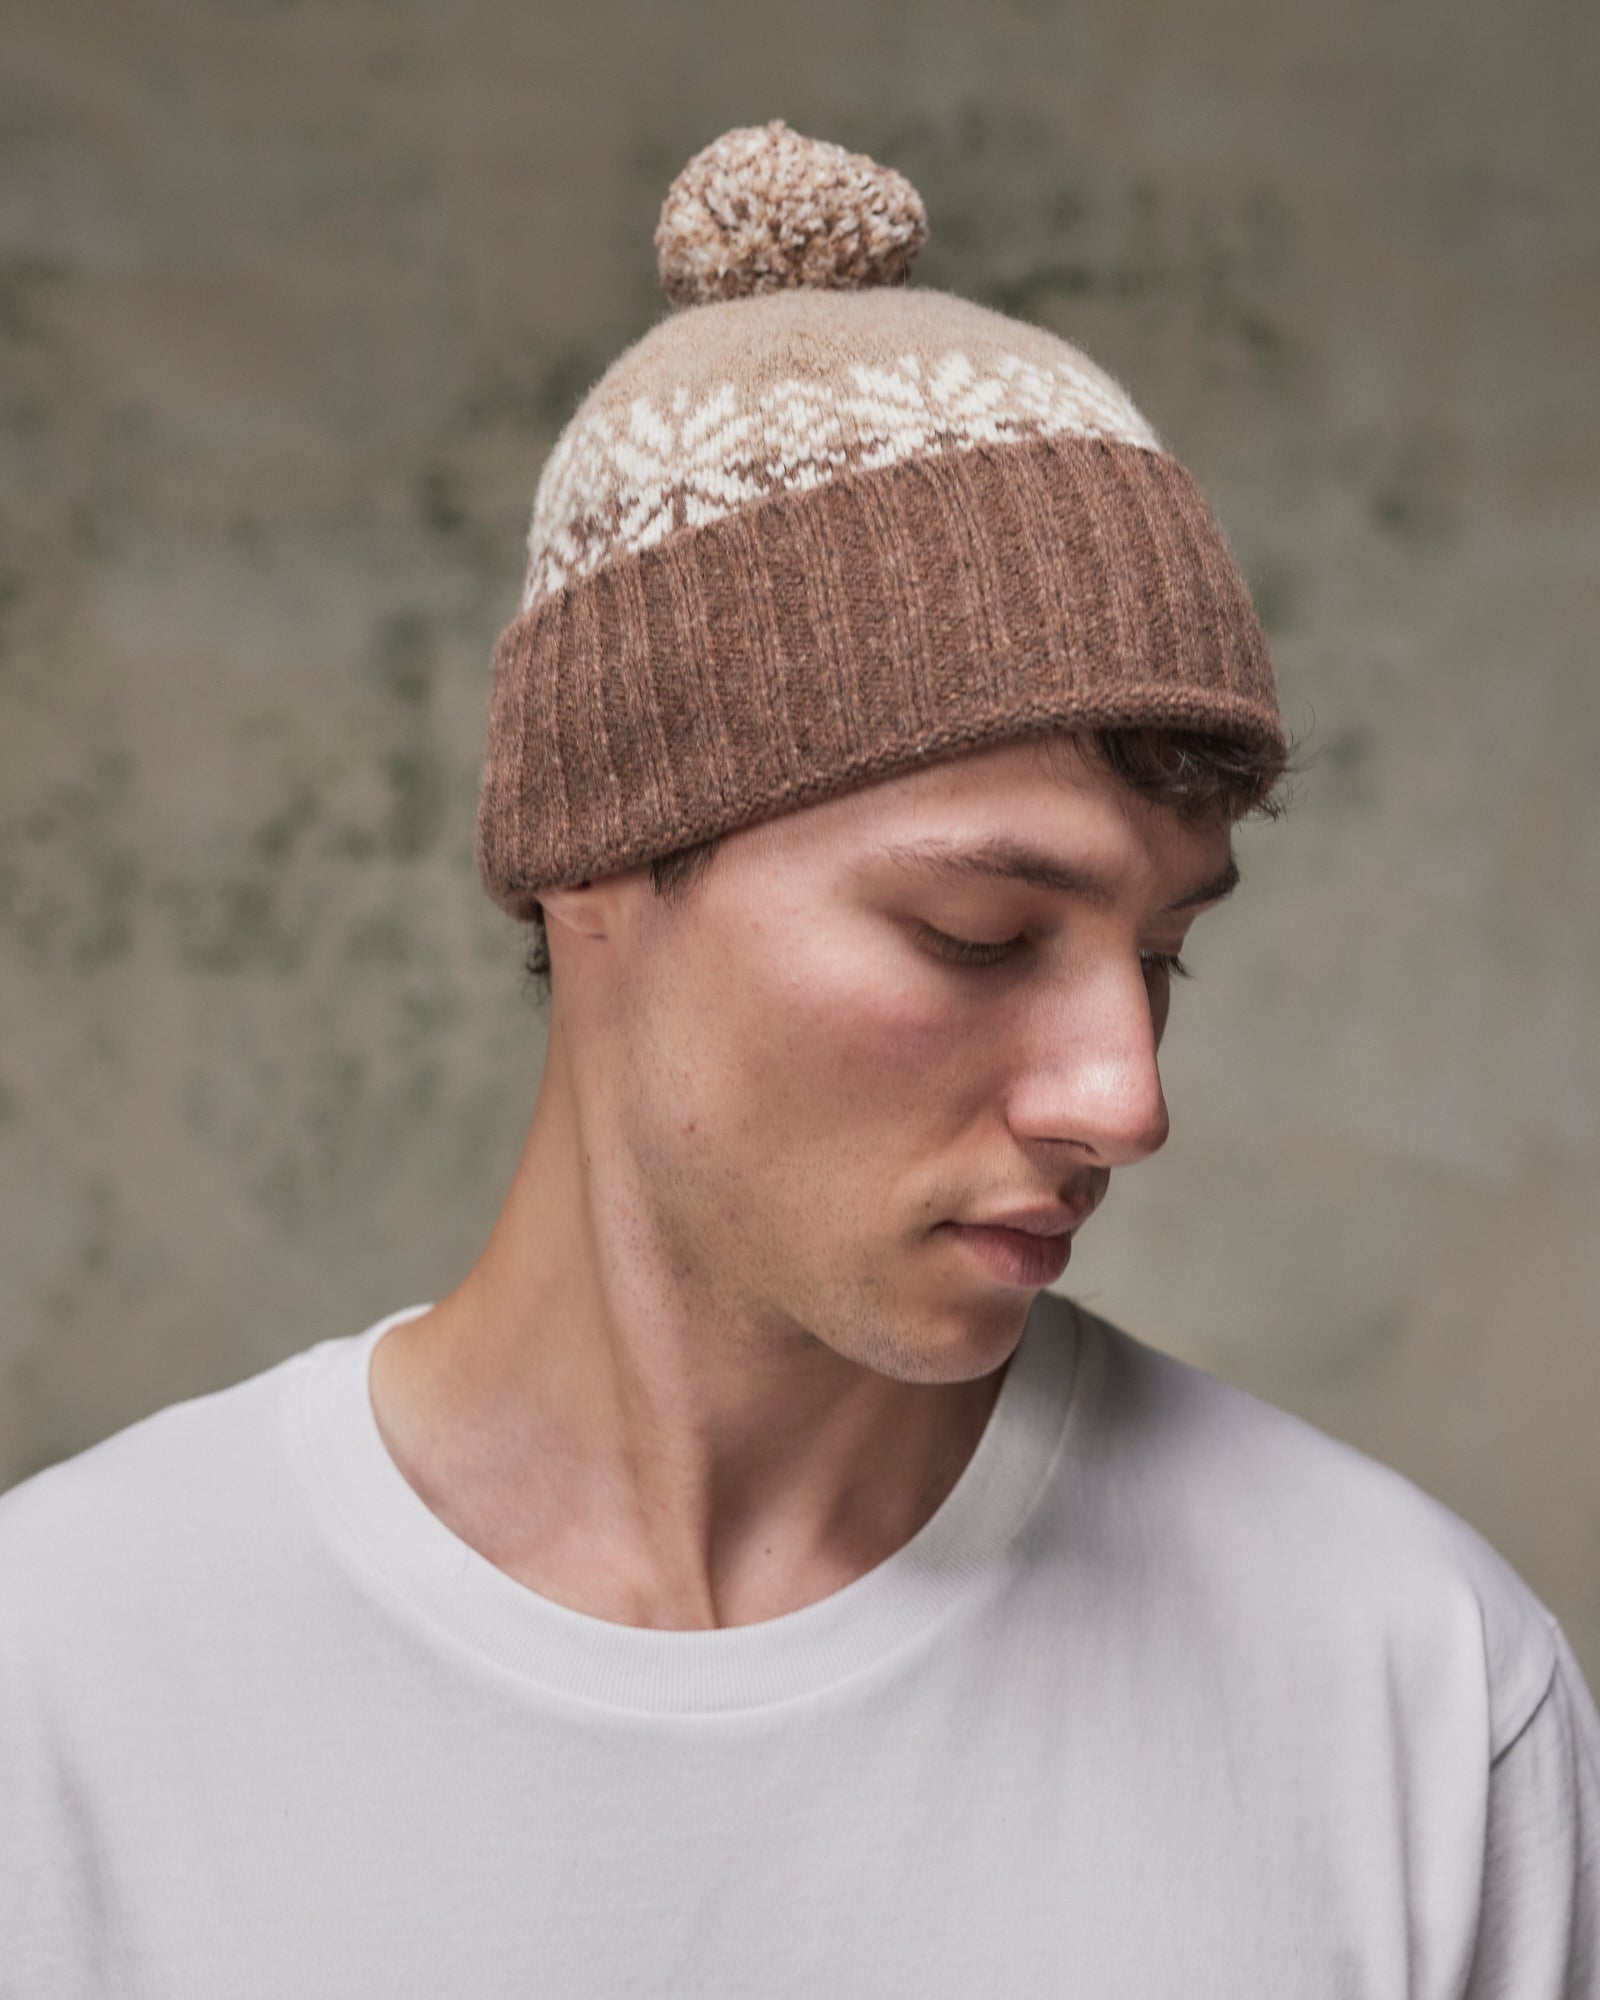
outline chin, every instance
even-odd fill
[[[1019,1343],[1031,1300],[1020,1297],[988,1302],[983,1308],[970,1302],[964,1310],[948,1301],[935,1313],[897,1316],[873,1358],[861,1357],[862,1363],[895,1380],[931,1385],[970,1382],[989,1375],[1006,1363]]]

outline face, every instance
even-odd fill
[[[1138,798],[1065,736],[1008,744],[931,766],[726,836],[705,873],[671,904],[653,893],[644,868],[547,901],[560,1023],[603,1106],[599,1127],[626,1162],[627,1198],[648,1213],[676,1271],[702,1274],[708,1309],[813,1341],[898,1380],[953,1381],[991,1372],[1011,1352],[1034,1294],[1058,1275],[1071,1241],[1012,1238],[984,1225],[1023,1214],[1033,1230],[1079,1222],[1104,1199],[1112,1172],[1156,1152],[1169,1128],[1156,1057],[1171,1005],[1172,963],[1197,915],[1226,891],[1232,851],[1227,823],[1195,828]]]

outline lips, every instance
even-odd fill
[[[1064,1209],[1054,1206],[1036,1207],[987,1218],[973,1219],[959,1226],[995,1229],[1036,1237],[1057,1237],[1071,1234],[1087,1219],[1093,1208],[1093,1203],[1074,1209]]]
[[[1036,1289],[1060,1277],[1071,1258],[1072,1238],[1069,1228],[1059,1227],[1052,1233],[1001,1226],[949,1222],[940,1224],[938,1233],[947,1234],[973,1256],[992,1277],[1004,1284]]]

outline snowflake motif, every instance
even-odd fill
[[[641,394],[620,413],[599,411],[571,428],[554,450],[539,481],[528,539],[528,570],[522,610],[617,555],[648,549],[679,527],[707,524],[778,491],[808,491],[848,470],[880,468],[923,454],[1064,432],[1108,436],[1160,450],[1156,434],[1111,379],[1065,362],[1049,368],[1005,352],[982,370],[961,350],[951,350],[930,366],[913,353],[900,355],[891,367],[852,364],[844,394],[810,380],[787,377],[743,405],[736,383],[725,381],[695,403],[681,385],[664,408]]]

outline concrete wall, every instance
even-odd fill
[[[0,1384],[0,1481],[11,1481],[149,1411],[450,1287],[491,1224],[537,1088],[541,1019],[519,975],[520,936],[477,888],[471,830],[493,634],[514,610],[526,513],[541,458],[584,387],[659,310],[650,236],[670,176],[721,129],[770,117],[875,153],[919,184],[933,231],[917,277],[1051,324],[1118,373],[1208,490],[1259,596],[1292,725],[1319,754],[1288,821],[1241,832],[1245,888],[1198,936],[1165,1059],[1175,1130],[1165,1153],[1119,1183],[1074,1258],[1070,1287],[1103,1312],[1399,1466],[1489,1534],[1559,1615],[1600,1683],[1600,1037],[1600,708],[1593,669],[1600,478],[1594,13],[1571,0],[1389,4],[819,4],[780,10],[602,0],[585,7],[363,0],[25,0],[11,15],[0,95]]]

